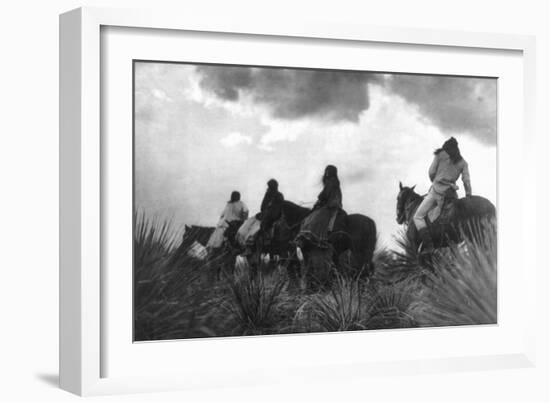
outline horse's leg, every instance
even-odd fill
[[[297,288],[299,288],[299,268],[297,262],[293,261],[294,260],[290,260],[287,262],[287,266],[286,268],[287,274],[289,281],[288,288],[289,290],[293,290]]]
[[[296,255],[297,255],[300,267],[300,289],[304,292],[306,291],[307,287],[307,273],[309,264],[308,264],[300,247],[296,247]]]
[[[258,248],[256,248],[256,250],[253,255],[253,263],[251,267],[251,279],[253,280],[259,275],[265,274],[262,269],[265,267],[264,264],[262,253],[263,248],[263,244],[260,244]]]
[[[332,288],[332,284],[338,274],[341,274],[349,269],[349,265],[340,263],[340,257],[344,254],[345,250],[340,250],[335,247],[332,247],[330,263],[330,267],[327,267],[328,271],[325,277],[325,285]]]
[[[419,240],[417,239],[418,235],[418,230],[417,232],[416,227],[413,221],[412,221],[407,225],[406,236],[406,237],[410,243],[414,250],[417,250],[419,245]]]
[[[257,273],[257,253],[256,251],[247,259],[248,267],[248,271],[249,279],[253,281],[256,277]]]
[[[341,255],[341,251],[336,250],[336,248],[332,248],[331,259],[332,257],[332,263],[333,267],[337,268],[339,265],[339,256]]]
[[[217,282],[221,280],[223,267],[223,263],[219,262],[216,262],[215,269],[215,281]]]

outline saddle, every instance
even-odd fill
[[[329,224],[329,234],[331,234],[339,232],[347,232],[347,215],[346,211],[340,208],[339,208],[336,213],[335,218],[334,215],[331,219],[331,221]]]
[[[449,188],[445,193],[442,204],[441,209],[433,208],[428,214],[426,218],[426,223],[429,225],[445,225],[451,223],[452,219],[456,216],[456,211],[458,207],[458,195],[455,189]]]
[[[230,245],[235,246],[236,238],[237,233],[244,221],[237,220],[235,221],[227,222],[228,225],[225,231],[224,230],[224,235]]]
[[[300,231],[295,239],[303,244],[309,244],[322,249],[330,248],[330,240],[336,239],[341,235],[347,234],[347,213],[341,209],[334,210],[324,208],[315,210],[301,222]]]

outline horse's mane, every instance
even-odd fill
[[[415,201],[422,200],[424,197],[421,195],[417,193],[411,188],[406,188],[407,194],[407,200],[410,200]]]
[[[298,205],[290,201],[285,200],[282,205],[283,212],[289,225],[293,225],[298,223],[302,221],[311,211],[310,209]]]

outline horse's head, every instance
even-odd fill
[[[293,227],[298,226],[301,222],[312,210],[298,205],[285,199],[282,203],[272,204],[262,214],[262,229],[270,229],[277,221],[284,220],[286,225]]]
[[[405,222],[406,218],[406,206],[408,201],[415,195],[414,189],[416,185],[409,187],[403,186],[401,182],[399,184],[399,192],[397,197],[396,216],[397,223],[401,225]]]

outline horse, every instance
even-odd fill
[[[451,243],[459,243],[465,236],[471,239],[476,235],[472,231],[472,224],[485,220],[492,221],[496,216],[496,208],[487,198],[473,195],[462,198],[446,197],[440,215],[432,222],[427,222],[433,242],[435,248],[447,247]],[[416,227],[413,220],[415,214],[424,197],[414,191],[416,185],[411,187],[403,186],[400,181],[396,210],[396,220],[399,225],[406,225],[406,237],[416,249],[420,246],[420,241]]]
[[[176,250],[171,260],[171,264],[183,266],[201,266],[207,273],[208,280],[211,282],[221,277],[221,272],[232,272],[236,261],[236,256],[234,242],[235,235],[240,224],[236,222],[228,226],[224,233],[226,239],[222,247],[215,249],[211,249],[207,247],[208,242],[215,230],[215,227],[205,227],[194,225],[189,226],[185,224],[185,231],[182,237],[182,241]]]
[[[182,242],[180,246],[189,245],[196,241],[197,242],[206,247],[208,240],[213,232],[215,228],[213,227],[205,227],[194,225],[188,226],[190,225],[185,225],[185,229],[184,233],[182,237]]]
[[[339,259],[345,252],[349,252],[349,259],[346,266],[351,272],[347,274],[356,275],[362,272],[369,274],[373,271],[372,259],[376,243],[376,226],[374,221],[369,217],[359,214],[352,214],[339,217],[340,225],[340,230],[329,235],[331,258],[333,265],[338,267]],[[266,249],[272,254],[277,254],[291,260],[296,255],[300,260],[300,254],[304,257],[305,263],[302,267],[302,281],[305,282],[310,267],[317,248],[312,245],[306,245],[302,248],[297,248],[293,242],[299,233],[302,222],[313,210],[298,205],[289,201],[284,201],[276,209],[267,209],[262,218],[262,228],[273,228],[273,233],[270,244]],[[288,270],[289,277],[292,279],[296,277],[296,266],[290,262]]]

